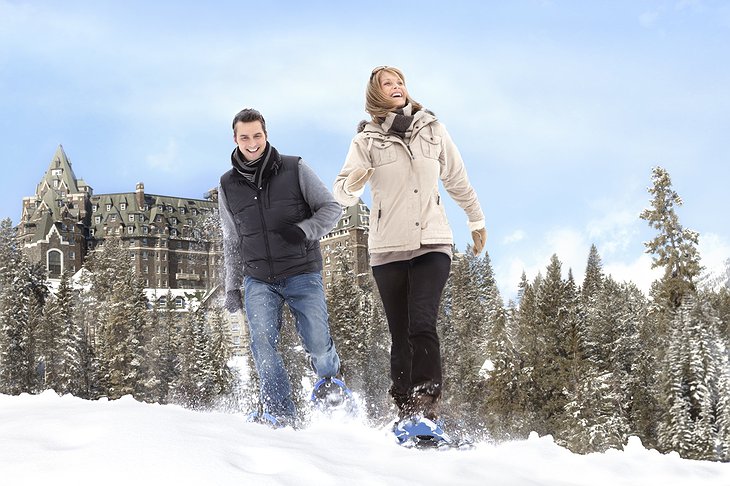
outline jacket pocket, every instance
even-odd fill
[[[386,165],[395,162],[397,158],[397,148],[393,142],[387,141],[376,141],[372,144],[371,153],[371,157],[374,165],[379,166]]]
[[[435,135],[428,135],[424,134],[419,136],[421,149],[424,157],[438,160],[441,153],[441,144],[442,140],[441,136]]]

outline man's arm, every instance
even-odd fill
[[[227,292],[234,290],[240,289],[242,284],[243,270],[243,258],[242,251],[233,216],[229,209],[225,194],[221,186],[218,191],[219,211],[223,236],[224,263],[225,273],[225,288]]]
[[[328,189],[311,168],[302,160],[299,161],[299,181],[301,190],[305,200],[312,210],[313,214],[311,218],[296,223],[304,232],[307,240],[317,240],[331,231],[342,216],[342,208]]]

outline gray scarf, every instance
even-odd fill
[[[401,109],[395,110],[387,114],[385,120],[381,125],[384,131],[390,134],[396,135],[408,143],[410,139],[414,117],[412,113],[412,107],[410,103],[408,103]]]

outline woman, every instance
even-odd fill
[[[474,190],[469,182],[461,156],[445,128],[436,117],[409,96],[402,72],[398,68],[383,66],[373,70],[366,91],[366,110],[371,116],[371,122],[361,122],[357,134],[352,141],[343,167],[334,184],[334,197],[345,206],[357,204],[366,184],[370,182],[372,201],[369,231],[370,264],[384,307],[391,336],[391,393],[402,417],[423,416],[435,421],[438,415],[437,404],[442,392],[442,375],[439,339],[436,326],[439,303],[450,269],[453,239],[438,189],[439,179],[449,194],[465,212],[474,242],[473,250],[476,255],[483,249],[486,239],[484,216]]]

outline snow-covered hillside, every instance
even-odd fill
[[[384,430],[375,430],[358,423],[339,424],[323,420],[303,430],[272,430],[262,425],[245,423],[240,414],[194,412],[179,407],[143,404],[128,397],[115,401],[86,401],[69,396],[59,397],[51,390],[40,395],[0,396],[0,483],[10,485],[222,485],[294,485],[298,486],[439,484],[444,485],[663,485],[708,485],[727,486],[730,482],[730,464],[690,461],[644,449],[638,440],[631,440],[626,450],[580,456],[555,445],[549,437],[498,444],[483,443],[468,451],[417,451],[398,447]]]

